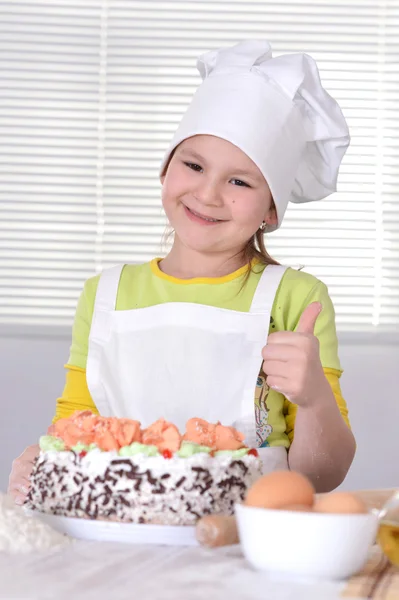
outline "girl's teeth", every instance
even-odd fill
[[[196,216],[203,219],[204,220],[211,222],[217,222],[220,220],[216,219],[207,218],[189,209],[190,211],[191,212]]]

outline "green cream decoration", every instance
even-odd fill
[[[196,454],[201,453],[207,453],[209,454],[212,450],[212,448],[191,442],[187,441],[183,441],[177,455],[182,458],[188,458]]]
[[[157,447],[153,445],[148,445],[137,442],[133,442],[132,444],[121,448],[118,453],[120,457],[128,457],[140,454],[144,455],[148,457],[159,456],[160,454]],[[175,454],[181,458],[188,458],[200,453],[205,453],[210,454],[213,448],[188,441],[183,441],[180,448]],[[39,443],[40,449],[45,452],[50,451],[60,452],[67,450],[63,440],[57,437],[49,435],[40,436]],[[216,451],[214,455],[216,457],[228,456],[237,459],[242,457],[249,453],[249,448],[243,448],[236,450],[226,450]],[[74,452],[78,454],[83,451],[88,452],[99,448],[93,442],[89,445],[79,442],[71,448]]]
[[[157,447],[153,445],[148,445],[137,442],[134,442],[130,445],[122,447],[119,451],[119,456],[126,457],[135,456],[133,455],[142,454],[149,457],[153,456],[157,456],[160,454]]]
[[[66,450],[65,445],[63,440],[54,436],[48,435],[44,435],[40,437],[39,442],[40,449],[45,452],[50,451],[54,451],[58,452]]]
[[[215,457],[229,456],[229,457],[237,459],[247,455],[250,449],[248,448],[239,448],[241,449],[233,450],[222,450],[215,452]]]
[[[89,452],[93,450],[98,448],[96,444],[92,443],[89,445],[84,444],[80,442],[79,441],[76,445],[71,448],[74,452],[78,454],[83,451],[85,452]]]

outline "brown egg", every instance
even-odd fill
[[[294,505],[301,505],[311,507],[314,501],[314,488],[308,479],[299,473],[292,471],[275,471],[258,479],[248,491],[245,502],[249,506],[272,509],[279,509]]]
[[[368,512],[367,508],[363,501],[359,499],[356,495],[346,492],[336,492],[334,493],[326,494],[317,499],[314,506],[314,511],[319,513],[342,514],[364,514]]]
[[[313,511],[312,507],[308,505],[295,504],[293,505],[282,506],[280,510],[288,511],[301,512],[311,512]]]

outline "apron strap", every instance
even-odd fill
[[[266,343],[269,330],[270,317],[277,290],[283,276],[287,268],[286,266],[274,265],[268,265],[264,270],[261,276],[254,294],[250,310],[249,312],[253,314],[264,315],[264,342],[260,341],[258,350],[259,362],[256,372],[253,373],[254,381],[253,385],[247,389],[242,401],[241,412],[241,416],[234,425],[245,434],[245,443],[250,446],[257,447],[254,408],[254,393],[256,377],[262,364],[261,353],[262,346]]]
[[[120,264],[104,270],[101,274],[98,285],[97,290],[94,308],[94,313],[98,310],[105,311],[114,311],[116,306],[116,302],[119,283],[124,264]]]
[[[117,265],[105,270],[101,273],[94,304],[93,317],[91,323],[89,338],[89,352],[87,358],[86,373],[86,377],[90,392],[91,392],[90,386],[92,379],[98,377],[97,368],[101,362],[98,357],[101,353],[101,344],[103,344],[108,340],[110,333],[110,313],[115,310],[116,300],[118,293],[119,282],[124,265]]]
[[[271,314],[272,309],[276,294],[282,278],[288,267],[280,265],[267,265],[261,276],[256,289],[249,312],[259,314]]]
[[[102,345],[107,342],[110,334],[110,320],[111,312],[115,310],[119,282],[122,270],[125,265],[122,264],[106,269],[101,273],[97,289],[91,326],[89,336],[89,349],[86,368],[86,378],[89,389],[93,397],[94,382],[100,380],[99,370],[101,362]],[[99,409],[101,414],[105,414],[103,404],[106,406],[105,391],[101,386],[97,386],[95,395],[96,399],[96,404]]]

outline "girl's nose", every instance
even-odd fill
[[[218,186],[215,182],[207,180],[209,181],[202,181],[198,187],[196,191],[195,195],[199,202],[205,205],[210,206],[221,206],[223,202],[222,197],[220,190]]]

